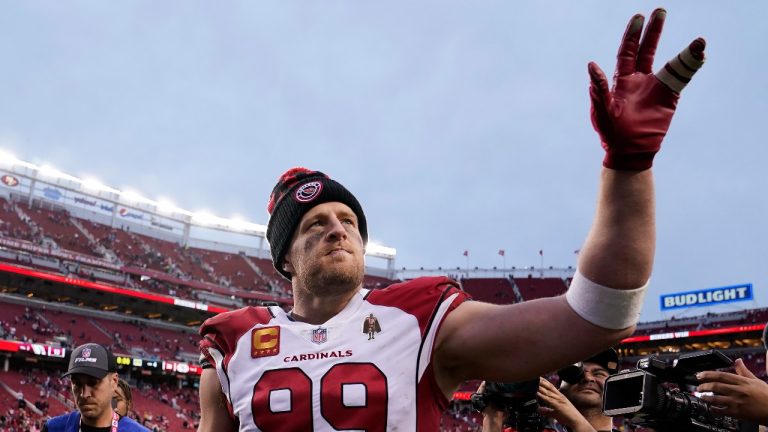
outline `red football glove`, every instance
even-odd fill
[[[653,74],[652,67],[657,44],[663,28],[666,10],[656,9],[652,14],[641,41],[640,37],[645,18],[639,13],[630,19],[617,56],[617,65],[612,89],[609,90],[606,76],[596,63],[590,62],[588,68],[591,80],[590,95],[592,104],[591,115],[593,126],[600,136],[606,155],[603,162],[605,167],[617,170],[644,170],[650,168],[673,117],[680,92],[699,68],[703,65],[705,42],[702,38],[696,39],[675,58],[671,60],[657,73]]]

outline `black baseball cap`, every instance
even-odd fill
[[[580,382],[584,376],[584,368],[583,363],[594,363],[599,365],[606,369],[610,375],[616,374],[619,370],[619,356],[617,351],[613,348],[609,348],[583,361],[568,366],[557,371],[557,373],[561,380],[568,383],[573,384]]]
[[[609,348],[585,360],[585,362],[595,363],[605,368],[611,374],[616,374],[619,369],[619,356],[617,351],[613,348]]]
[[[74,374],[84,374],[101,380],[106,375],[117,371],[116,361],[112,353],[105,347],[99,344],[93,343],[88,343],[79,346],[73,350],[70,356],[68,371],[61,376],[64,377]]]

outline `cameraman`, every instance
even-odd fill
[[[595,432],[596,430],[590,423],[565,395],[558,390],[550,381],[542,377],[540,380],[540,386],[537,395],[540,401],[547,406],[539,407],[539,414],[555,419],[558,423],[552,427],[556,431],[587,432]]]
[[[484,432],[500,432],[505,431],[504,426],[504,422],[506,415],[505,410],[503,406],[497,406],[491,399],[482,410],[481,413],[483,417],[482,430]],[[476,393],[481,395],[485,394],[486,381],[483,381],[480,385]]]
[[[541,378],[538,396],[544,406],[540,408],[540,414],[556,419],[558,423],[558,429],[572,432],[591,431],[612,431],[612,418],[603,415],[602,404],[604,385],[607,378],[619,371],[619,360],[618,353],[613,349],[608,349],[580,363],[560,370],[558,374],[562,380],[559,391],[546,379]]]
[[[618,353],[612,349],[608,349],[578,364],[557,371],[562,380],[560,390],[544,378],[540,378],[537,398],[542,404],[538,410],[539,414],[556,420],[557,424],[541,429],[546,430],[578,432],[591,432],[612,431],[612,418],[602,415],[602,400],[604,383],[608,376],[618,372]],[[507,414],[503,407],[493,403],[493,398],[486,397],[487,403],[482,411],[483,419],[483,432],[496,432],[507,431],[502,427]],[[485,381],[478,389],[477,394],[485,394]]]
[[[483,432],[555,432],[550,419],[544,417],[538,411],[539,406],[537,398],[537,392],[539,385],[538,378],[526,381],[510,383],[492,382],[483,382],[471,399],[472,407],[483,415]]]

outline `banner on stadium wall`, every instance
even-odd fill
[[[179,230],[179,231],[183,230],[183,226],[176,222],[171,220],[165,219],[151,215],[150,218],[150,225],[157,228],[163,229],[169,231]]]
[[[695,307],[705,307],[734,302],[753,300],[753,288],[752,284],[742,284],[738,285],[685,292],[661,295],[660,298],[660,306],[662,311],[673,309]]]
[[[143,212],[132,210],[122,206],[119,206],[117,212],[120,217],[127,219],[132,219],[138,221],[144,221],[145,215]]]
[[[21,182],[18,177],[15,176],[10,174],[6,174],[0,171],[0,183],[5,186],[10,188],[14,188],[20,185]]]
[[[69,198],[68,197],[66,191],[57,187],[48,184],[42,183],[38,183],[35,187],[33,191],[33,195],[37,198],[41,198],[48,201],[55,202],[62,202]]]
[[[110,214],[114,211],[114,204],[98,199],[94,197],[81,194],[73,193],[71,197],[74,205],[78,207],[90,210],[98,210],[98,211]]]
[[[11,352],[26,352],[36,356],[62,358],[65,358],[66,354],[66,348],[44,344],[22,342],[10,340],[0,340],[0,351]]]

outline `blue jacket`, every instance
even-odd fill
[[[70,413],[62,415],[50,419],[46,422],[47,432],[78,432],[80,425],[80,414],[78,410]],[[148,429],[132,419],[127,417],[121,417],[118,422],[118,432],[149,432],[149,429]]]

